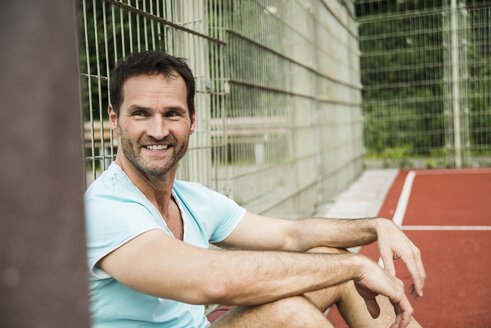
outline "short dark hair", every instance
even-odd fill
[[[185,59],[172,56],[159,51],[145,51],[131,54],[118,60],[110,79],[110,83],[111,103],[117,116],[119,116],[120,108],[123,101],[123,95],[122,88],[125,81],[129,78],[134,76],[146,74],[150,75],[154,75],[162,74],[167,77],[175,77],[175,71],[184,79],[187,91],[187,104],[190,117],[194,114],[195,81],[191,70],[186,63]]]

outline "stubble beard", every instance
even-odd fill
[[[124,156],[139,170],[149,175],[157,177],[161,177],[167,174],[173,167],[177,165],[178,161],[184,156],[187,150],[189,141],[189,135],[185,142],[180,144],[176,142],[172,147],[172,155],[170,159],[163,161],[163,166],[158,165],[158,167],[154,168],[150,168],[149,165],[140,154],[142,146],[140,146],[135,143],[130,139],[125,137],[125,135],[120,129],[121,146]]]

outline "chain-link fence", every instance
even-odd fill
[[[306,0],[193,0],[188,1],[166,0],[81,0],[79,13],[81,25],[81,67],[87,177],[88,184],[103,171],[116,156],[116,139],[109,128],[106,111],[109,101],[108,79],[117,59],[133,51],[159,49],[171,54],[187,58],[197,81],[196,110],[197,128],[191,139],[189,151],[179,166],[178,178],[200,182],[232,197],[240,204],[254,212],[291,217],[311,214],[318,203],[323,203],[344,187],[361,172],[363,163],[361,99],[358,40],[353,4],[349,1]]]
[[[368,162],[383,162],[384,166],[414,166],[418,167],[491,165],[491,2],[474,0],[419,0],[407,1],[385,0],[357,0],[355,6],[359,24],[361,59],[361,77],[363,88],[364,135]]]

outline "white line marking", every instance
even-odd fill
[[[410,171],[406,177],[402,191],[398,201],[395,213],[393,218],[393,222],[401,228],[404,217],[411,191],[413,182],[416,174],[415,171]],[[378,262],[381,267],[384,267],[383,262],[381,256]]]
[[[491,226],[401,226],[402,230],[409,230],[430,231],[491,231]]]
[[[406,210],[409,199],[409,195],[411,195],[411,189],[413,186],[414,177],[417,175],[414,171],[410,171],[407,175],[405,180],[402,189],[401,196],[399,196],[399,200],[397,203],[396,211],[392,220],[399,228],[402,224],[402,220],[404,220],[404,214],[406,214]]]

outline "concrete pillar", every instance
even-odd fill
[[[0,105],[0,327],[35,327],[40,328],[89,327],[83,202],[84,182],[77,49],[76,44],[75,6],[73,1],[59,0],[34,1],[18,0],[0,2]]]

